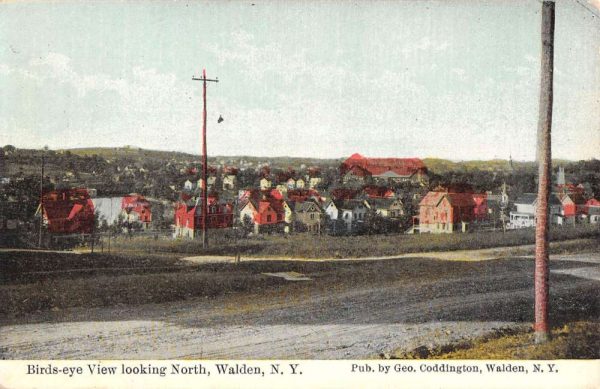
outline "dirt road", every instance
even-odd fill
[[[363,358],[377,356],[399,348],[410,350],[420,346],[432,347],[475,337],[504,327],[528,327],[533,316],[533,264],[528,259],[503,259],[481,262],[468,274],[452,274],[413,280],[382,278],[382,282],[353,280],[351,284],[313,276],[311,281],[292,282],[279,289],[253,293],[235,294],[170,303],[88,309],[74,308],[56,312],[49,311],[3,322],[0,327],[0,355],[6,359],[58,359],[69,358],[92,359],[250,358]],[[556,319],[599,318],[599,283],[600,254],[553,257],[551,279],[551,316]],[[400,261],[388,260],[376,268],[379,273],[400,266]]]

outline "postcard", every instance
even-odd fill
[[[0,1],[0,334],[0,384],[1,388],[66,387],[307,387],[594,387],[600,380],[600,4],[599,0],[365,1],[316,0],[286,1],[137,1]]]

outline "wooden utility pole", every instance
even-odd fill
[[[542,21],[541,36],[542,40],[541,83],[538,128],[537,150],[538,172],[538,190],[536,216],[535,274],[534,278],[535,288],[535,343],[542,343],[547,341],[549,332],[548,319],[548,301],[549,291],[548,278],[549,272],[548,268],[549,256],[548,252],[549,230],[549,201],[552,165],[551,160],[551,136],[553,89],[553,60],[555,13],[555,5],[553,1],[544,1],[542,5]]]
[[[202,142],[202,191],[201,195],[202,203],[202,246],[204,250],[208,247],[207,230],[208,203],[207,182],[207,152],[206,137],[207,115],[206,100],[207,82],[218,82],[218,79],[206,79],[206,70],[203,68],[202,78],[192,77],[192,80],[199,81],[203,81],[203,119]]]
[[[39,208],[40,214],[39,224],[38,243],[38,247],[41,248],[42,246],[43,222],[44,203],[43,200],[43,189],[44,173],[44,169],[45,161],[44,154],[42,154],[41,163],[40,187],[40,204]]]

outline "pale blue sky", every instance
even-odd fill
[[[209,77],[219,77],[220,83],[209,86],[209,154],[227,155],[341,157],[357,152],[370,156],[441,157],[455,159],[534,158],[539,89],[541,3],[537,1],[405,1],[345,2],[327,0],[300,2],[285,1],[175,2],[20,2],[0,4],[0,144],[54,148],[133,145],[146,148],[200,153],[201,84],[190,80],[206,66]],[[600,158],[600,20],[574,0],[562,0],[556,4],[555,81],[553,156],[571,159]],[[215,124],[220,113],[226,121]]]

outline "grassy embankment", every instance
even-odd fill
[[[569,322],[552,329],[550,341],[543,344],[535,344],[533,331],[522,332],[515,332],[505,331],[464,343],[449,345],[432,350],[418,349],[407,353],[401,352],[394,353],[393,358],[408,359],[421,359],[425,358],[434,359],[532,359],[536,360],[557,359],[600,359],[600,323],[589,321],[579,321],[577,322]]]
[[[148,237],[121,238],[112,243],[115,250],[146,253],[169,253],[203,255],[221,255],[234,256],[238,253],[243,256],[271,256],[309,258],[337,258],[383,256],[434,251],[450,251],[515,246],[533,244],[535,240],[534,229],[519,230],[475,233],[405,235],[401,234],[387,235],[344,236],[338,237],[325,235],[321,236],[304,234],[278,235],[265,235],[242,238],[236,238],[231,231],[210,231],[210,247],[204,251],[199,240],[189,240],[155,239]],[[577,243],[554,245],[554,249],[562,253],[566,252],[597,249],[600,238],[600,230],[598,225],[581,225],[572,227],[555,228],[551,230],[551,242],[557,242],[578,239]]]

